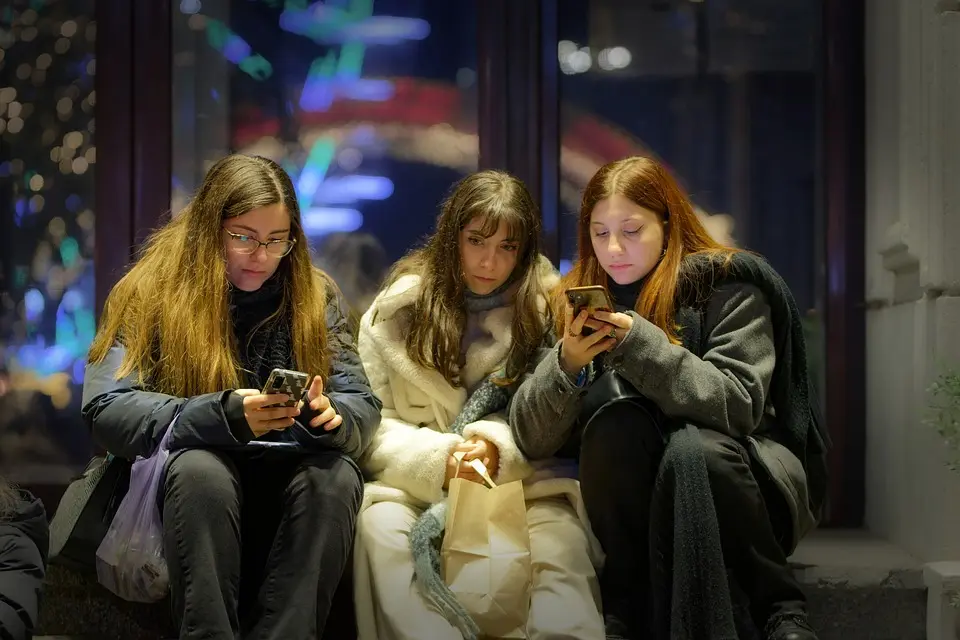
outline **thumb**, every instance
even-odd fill
[[[318,375],[313,378],[308,395],[309,395],[311,400],[315,399],[319,397],[323,394],[323,378]]]
[[[233,392],[239,396],[244,397],[248,397],[262,394],[261,391],[256,389],[238,389]]]

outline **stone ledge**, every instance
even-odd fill
[[[885,587],[907,589],[924,589],[923,566],[920,561],[900,548],[863,530],[824,529],[815,531],[802,541],[790,559],[799,580],[806,585],[834,584],[855,587]]]
[[[960,617],[957,610],[960,605],[960,561],[928,563],[924,568],[924,581],[928,590],[926,620],[927,640],[955,640],[960,637]]]

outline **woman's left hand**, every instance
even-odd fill
[[[612,331],[609,335],[619,343],[621,342],[633,326],[633,317],[625,313],[614,313],[597,310],[590,313],[592,317],[613,327]]]
[[[487,469],[488,476],[495,477],[499,471],[499,451],[496,445],[489,441],[479,437],[475,437],[465,442],[473,448],[465,454],[464,460],[479,459]]]
[[[342,417],[338,414],[326,395],[323,394],[323,380],[321,376],[315,376],[307,393],[307,399],[310,409],[319,414],[310,421],[309,426],[313,428],[317,428],[322,427],[326,431],[330,431],[341,425],[342,421]]]

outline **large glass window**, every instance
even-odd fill
[[[690,193],[708,229],[719,239],[763,253],[785,278],[807,316],[811,355],[817,375],[820,367],[820,326],[816,284],[820,276],[817,185],[818,158],[818,64],[820,4],[798,0],[771,2],[764,0],[664,0],[653,2],[624,2],[616,0],[560,0],[558,57],[561,99],[561,169],[562,181],[561,256],[568,261],[576,255],[576,216],[580,192],[600,165],[631,154],[653,154],[669,165]]]
[[[476,35],[474,3],[427,0],[350,0],[315,2],[304,0],[183,0],[175,5],[173,46],[174,52],[173,209],[182,207],[213,160],[233,151],[263,155],[275,159],[293,176],[307,231],[321,265],[332,273],[357,311],[362,311],[379,283],[377,276],[432,229],[439,203],[451,183],[477,166],[476,103]]]
[[[0,474],[22,483],[65,484],[88,459],[91,445],[80,419],[80,393],[87,350],[94,333],[93,232],[94,228],[93,173],[96,163],[94,112],[96,98],[94,89],[96,29],[93,0],[62,0],[55,2],[23,1],[3,4],[0,10],[0,271]]]

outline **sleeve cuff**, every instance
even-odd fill
[[[240,442],[247,443],[255,438],[254,434],[251,430],[244,414],[243,401],[243,397],[232,391],[228,391],[224,395],[221,401],[228,426],[232,435]]]

